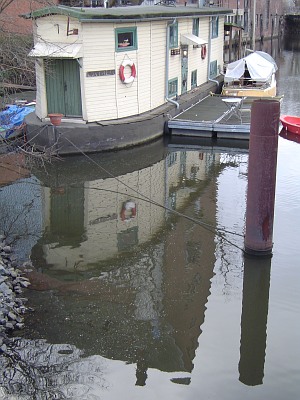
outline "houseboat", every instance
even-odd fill
[[[218,92],[223,76],[224,19],[232,10],[218,7],[169,7],[156,5],[107,8],[81,8],[62,6],[54,6],[34,11],[24,17],[33,19],[34,46],[29,55],[36,59],[37,94],[35,111],[26,118],[27,140],[38,149],[49,149],[61,155],[82,152],[93,152],[122,148],[146,142],[162,135],[169,119],[198,101],[211,92]],[[59,126],[51,125],[50,114],[61,114],[63,120]]]

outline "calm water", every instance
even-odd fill
[[[200,398],[214,400],[251,399],[294,400],[299,398],[300,386],[300,291],[299,244],[300,206],[300,144],[279,136],[273,255],[272,259],[256,261],[245,259],[242,251],[245,219],[248,157],[247,148],[200,146],[196,148],[156,143],[136,149],[88,157],[74,157],[31,171],[22,170],[24,178],[1,188],[1,230],[22,236],[16,244],[17,256],[24,260],[31,258],[34,266],[31,272],[32,288],[26,295],[35,311],[28,316],[25,330],[16,341],[11,359],[1,359],[0,399],[149,399],[168,398],[184,400]],[[278,92],[285,95],[280,113],[300,115],[300,52],[272,49],[278,61]]]

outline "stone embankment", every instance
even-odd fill
[[[28,279],[24,277],[22,272],[18,267],[16,260],[14,260],[11,247],[6,242],[4,237],[0,235],[0,353],[5,352],[6,348],[6,342],[7,334],[16,329],[22,329],[24,325],[24,316],[27,311],[32,311],[29,307],[25,306],[27,299],[22,297],[23,289],[28,287],[30,283]],[[23,268],[30,267],[29,263],[24,263]]]

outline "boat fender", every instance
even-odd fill
[[[206,57],[207,50],[206,45],[202,45],[201,50],[201,58],[203,59],[207,58]]]
[[[120,216],[122,221],[130,220],[131,219],[135,218],[136,214],[136,206],[135,202],[131,201],[126,201],[128,202],[124,202],[121,211]]]
[[[121,80],[124,84],[128,84],[133,82],[135,80],[136,74],[136,68],[134,63],[130,60],[124,60],[121,65],[119,69],[119,76]],[[127,79],[125,76],[124,71],[126,66],[129,66],[131,69],[131,74]]]

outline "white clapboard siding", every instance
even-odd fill
[[[201,47],[197,48],[193,48],[193,46],[190,46],[189,59],[189,85],[191,85],[191,71],[197,70],[197,85],[199,86],[203,84],[207,81],[208,71],[208,43],[207,46],[207,54],[205,59],[201,59]],[[205,41],[209,42],[209,22],[208,18],[200,18],[199,25],[199,37]],[[188,87],[189,90],[191,86]]]
[[[37,90],[36,97],[36,104],[35,108],[36,114],[39,118],[42,118],[47,114],[46,103],[45,80],[44,75],[44,67],[43,62],[37,62],[35,63],[36,71],[36,85],[39,90]]]
[[[138,39],[138,44],[137,59],[138,64],[137,73],[138,93],[138,97],[139,113],[143,113],[151,109],[151,49],[152,45],[151,34],[151,23],[148,22],[146,23],[139,24],[137,31]]]
[[[115,44],[113,24],[88,24],[83,24],[83,66],[83,70],[85,93],[85,105],[87,118],[89,122],[111,119],[117,118],[117,109],[115,89],[115,75],[107,76],[87,76],[87,73],[109,70],[115,70]]]
[[[165,70],[166,36],[166,21],[156,21],[151,23],[151,44],[152,42],[151,51],[151,109],[155,108],[159,106],[165,102]]]
[[[47,17],[41,18],[36,20],[36,27],[37,37],[42,39],[44,42],[55,43],[66,43],[81,42],[82,38],[81,24],[77,19],[69,18],[69,30],[78,29],[78,35],[67,35],[68,23],[68,17],[60,15],[53,15]]]
[[[103,77],[92,77],[86,79],[89,79],[88,83],[85,87],[85,91],[90,94],[85,96],[85,103],[87,112],[88,120],[90,121],[94,121],[112,119],[116,118],[116,103],[115,92],[110,89],[115,86],[115,76],[105,76]]]
[[[115,68],[118,73],[116,75],[116,92],[117,114],[117,118],[123,118],[132,115],[138,114],[138,75],[132,83],[126,84],[121,81],[119,77],[119,68],[123,61],[127,59],[131,61],[135,64],[137,71],[139,68],[136,57],[136,51],[129,51],[131,52],[116,53],[116,64]],[[129,65],[125,69],[125,77],[129,77],[131,73]]]

